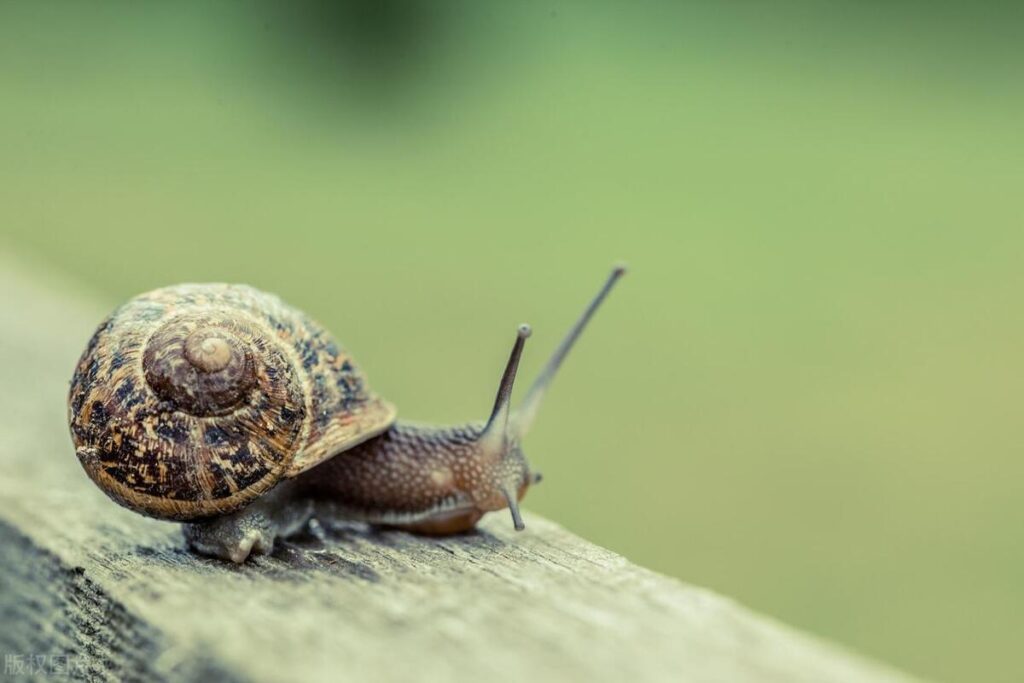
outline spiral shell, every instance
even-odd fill
[[[196,284],[162,288],[136,297],[115,311],[96,331],[76,367],[69,395],[69,423],[78,458],[92,480],[117,502],[141,513],[162,519],[191,520],[235,511],[273,487],[281,478],[293,476],[330,457],[386,430],[395,420],[395,407],[370,392],[366,379],[352,360],[317,323],[272,295],[244,285]]]

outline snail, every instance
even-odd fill
[[[625,269],[616,267],[551,357],[515,412],[511,407],[512,388],[530,326],[519,326],[488,420],[456,426],[423,426],[396,420],[396,407],[373,392],[353,359],[323,327],[276,296],[245,285],[185,284],[161,288],[135,297],[114,311],[96,330],[75,368],[68,397],[69,424],[76,454],[88,477],[116,503],[149,517],[182,522],[187,545],[199,553],[243,563],[250,554],[270,554],[277,539],[304,529],[311,519],[359,521],[432,536],[470,531],[486,512],[509,508],[515,529],[524,529],[518,502],[541,477],[528,464],[520,445],[556,372],[587,323]]]

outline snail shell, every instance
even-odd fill
[[[275,296],[244,285],[192,284],[163,288],[138,296],[115,311],[96,331],[76,367],[69,394],[69,421],[77,455],[90,478],[118,503],[147,515],[168,520],[191,520],[234,512],[271,488],[283,477],[291,477],[386,430],[395,421],[395,407],[370,392],[365,376],[322,327]]]

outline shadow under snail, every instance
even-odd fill
[[[371,392],[365,377],[351,358],[320,325],[276,297],[245,285],[182,284],[138,295],[113,312],[98,328],[76,366],[68,398],[70,428],[77,455],[88,476],[114,501],[145,516],[183,522],[187,544],[200,553],[242,563],[251,553],[271,553],[275,539],[300,531],[311,518],[353,520],[437,536],[471,530],[486,512],[509,508],[516,530],[525,528],[517,504],[540,477],[527,463],[520,444],[553,377],[589,320],[625,269],[616,267],[551,357],[517,410],[511,411],[511,393],[529,326],[520,325],[488,420],[456,426],[425,426],[396,421],[396,407]]]

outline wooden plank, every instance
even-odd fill
[[[310,533],[282,544],[273,554],[242,566],[196,557],[184,550],[178,526],[146,519],[113,505],[86,479],[73,455],[66,427],[64,397],[73,365],[93,327],[106,311],[95,299],[0,254],[0,371],[4,387],[0,395],[0,646],[8,678],[44,679],[57,673],[96,680],[282,680],[693,681],[908,681],[904,675],[797,632],[712,593],[645,570],[532,514],[526,532],[515,534],[503,514],[486,520],[477,534],[432,540],[355,525]]]

